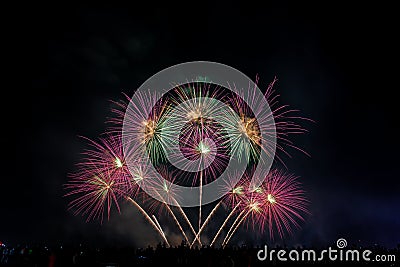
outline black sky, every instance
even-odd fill
[[[7,43],[11,46],[5,51],[8,84],[3,83],[2,96],[3,133],[8,137],[3,139],[3,169],[0,186],[0,240],[13,243],[87,241],[117,242],[121,241],[141,245],[155,238],[137,233],[126,234],[130,228],[140,229],[142,222],[130,222],[126,215],[118,222],[118,216],[109,223],[85,223],[83,218],[75,217],[67,211],[62,186],[67,180],[67,173],[72,171],[84,146],[78,135],[95,138],[105,130],[104,120],[109,114],[110,100],[119,99],[122,91],[130,94],[148,78],[164,68],[187,61],[204,60],[220,62],[231,66],[251,77],[260,76],[260,87],[265,88],[275,75],[279,78],[277,88],[283,102],[301,110],[303,115],[315,120],[316,124],[308,124],[309,134],[296,138],[297,144],[307,150],[312,158],[293,152],[294,158],[286,160],[290,171],[300,175],[312,203],[310,207],[312,213],[294,239],[296,242],[308,244],[330,244],[342,236],[352,242],[378,243],[392,247],[400,242],[400,184],[398,170],[399,137],[398,86],[398,45],[395,41],[397,33],[393,6],[304,5],[224,3],[212,3],[200,2],[191,6],[163,4],[133,5],[129,8],[73,6],[36,5],[10,11],[9,25],[6,30]]]

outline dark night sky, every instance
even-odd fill
[[[200,60],[214,61],[230,65],[252,78],[260,74],[260,87],[265,88],[276,74],[279,80],[277,87],[282,101],[302,110],[302,114],[315,120],[316,124],[307,124],[310,134],[296,138],[297,144],[312,154],[311,158],[292,151],[293,159],[287,159],[289,170],[300,175],[312,203],[310,207],[312,214],[293,238],[294,242],[309,244],[330,244],[342,236],[351,242],[378,243],[392,247],[400,242],[400,181],[398,172],[399,126],[397,89],[398,44],[394,42],[397,32],[393,7],[373,6],[327,6],[231,4],[214,2],[210,3],[201,2],[192,6],[152,4],[127,8],[117,8],[74,6],[28,6],[24,11],[14,10],[8,30],[10,49],[4,51],[11,62],[6,67],[13,72],[5,78],[13,80],[2,89],[3,134],[8,136],[3,141],[3,169],[0,186],[0,240],[13,243],[26,242],[128,242],[139,245],[154,241],[155,237],[141,219],[133,220],[136,211],[124,207],[125,215],[115,216],[101,226],[98,222],[85,223],[83,218],[75,217],[67,211],[62,186],[67,180],[67,173],[73,170],[85,143],[77,135],[95,138],[105,130],[104,120],[109,115],[110,99],[119,99],[122,91],[130,94],[148,78],[164,68],[182,62]]]

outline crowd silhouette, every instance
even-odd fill
[[[393,262],[367,262],[363,261],[357,262],[329,261],[329,259],[317,262],[312,262],[302,261],[298,262],[290,261],[285,262],[277,261],[276,257],[273,261],[260,261],[257,257],[257,253],[262,247],[233,246],[222,248],[211,248],[207,246],[189,248],[189,246],[182,241],[181,245],[173,247],[166,247],[165,244],[159,244],[155,247],[139,248],[127,247],[129,246],[95,248],[80,244],[75,246],[35,246],[19,245],[11,247],[3,245],[0,246],[0,266],[44,266],[48,267],[65,266],[107,266],[112,267],[135,266],[189,266],[194,267],[201,266],[205,267],[212,266],[216,266],[220,267],[229,266],[235,267],[240,266],[306,266],[314,265],[335,266],[339,265],[346,266],[399,266],[400,254],[400,244],[395,249],[389,249],[379,246],[375,246],[362,249],[370,249],[374,254],[391,255],[395,255],[397,261]],[[284,249],[288,251],[290,248],[282,248],[278,247],[274,249]]]

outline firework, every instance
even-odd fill
[[[226,245],[237,230],[242,223],[246,218],[250,217],[250,222],[254,223],[253,224],[253,229],[255,223],[261,219],[259,218],[263,216],[262,203],[258,192],[256,191],[251,192],[249,191],[245,200],[245,201],[239,203],[241,204],[239,210],[241,210],[239,214],[231,226],[222,244],[224,248]]]
[[[133,204],[156,231],[169,247],[169,241],[154,212],[158,212],[158,218],[164,215],[163,210],[171,217],[186,241],[191,247],[197,242],[202,245],[201,236],[219,208],[227,208],[227,216],[210,243],[212,247],[225,228],[230,227],[222,242],[223,248],[227,245],[240,227],[245,225],[261,232],[268,230],[271,239],[276,232],[281,239],[286,234],[292,234],[293,226],[297,228],[307,212],[307,202],[296,176],[275,170],[267,174],[262,174],[251,171],[229,173],[228,178],[220,189],[225,194],[215,205],[202,223],[203,186],[215,180],[224,172],[232,158],[245,162],[251,167],[261,160],[260,154],[264,152],[272,159],[275,148],[287,155],[286,147],[292,147],[304,152],[290,141],[290,135],[307,132],[300,124],[300,120],[309,120],[296,115],[297,111],[279,103],[278,96],[273,89],[276,79],[269,85],[264,95],[256,94],[258,77],[255,86],[240,90],[229,88],[221,88],[206,82],[194,82],[178,86],[163,96],[148,92],[136,93],[132,99],[124,94],[124,99],[113,103],[112,112],[114,116],[106,121],[111,125],[98,142],[85,138],[89,143],[89,149],[84,151],[82,160],[65,188],[69,191],[66,196],[75,197],[68,206],[76,214],[87,216],[87,220],[109,218],[113,206],[120,212],[119,202],[122,198]],[[176,185],[180,183],[199,186],[199,200],[198,227],[196,231],[180,204],[180,193]],[[263,182],[258,188],[250,188],[250,181],[255,178]],[[185,226],[190,229],[192,239],[187,236]],[[284,164],[281,157],[277,155],[278,161]],[[269,103],[270,109],[265,107],[265,101]],[[170,207],[168,203],[176,203],[175,207]]]
[[[171,215],[174,221],[178,227],[186,241],[189,243],[189,240],[181,224],[172,209],[167,203],[175,202],[179,212],[183,217],[186,222],[189,226],[193,234],[193,235],[197,235],[191,223],[183,210],[179,205],[177,200],[179,200],[179,193],[176,189],[174,182],[177,177],[175,173],[169,171],[164,167],[160,167],[158,170],[162,177],[153,174],[150,172],[143,172],[143,170],[149,170],[152,168],[146,168],[145,165],[138,165],[137,169],[141,171],[140,177],[140,188],[147,187],[146,192],[149,192],[158,196],[162,201],[159,201],[149,196],[148,193],[142,193],[143,198],[145,203],[147,203],[150,211],[153,212],[159,211],[157,212],[161,214],[164,209]],[[167,183],[167,181],[171,183]]]
[[[181,163],[184,169],[196,171],[194,175],[188,176],[193,179],[191,184],[194,185],[200,180],[198,180],[201,170],[206,182],[214,181],[222,171],[223,172],[228,164],[229,160],[229,153],[223,143],[225,138],[219,129],[209,127],[202,132],[201,131],[191,132],[181,138],[180,137],[179,152],[171,155],[172,160]]]
[[[218,204],[225,203],[229,208],[233,208],[229,214],[226,218],[214,237],[210,244],[212,246],[220,234],[223,229],[239,207],[241,205],[242,201],[246,200],[246,193],[249,182],[249,176],[245,174],[238,182],[235,182],[235,176],[239,175],[236,171],[232,176],[228,176],[228,179],[223,182],[225,182],[222,187],[222,189],[224,196]],[[235,221],[234,225],[237,222]]]
[[[184,157],[186,168],[200,170],[194,174],[190,173],[190,177],[193,179],[192,184],[199,182],[200,191],[199,192],[199,207],[198,232],[193,242],[197,239],[200,243],[201,237],[201,232],[207,222],[205,222],[201,227],[202,207],[202,197],[203,183],[206,181],[211,181],[217,178],[218,174],[222,172],[228,163],[228,155],[222,145],[221,139],[221,134],[210,126],[200,131],[199,129],[187,132],[186,136],[183,139],[183,141],[180,145],[180,149]]]
[[[108,178],[123,188],[120,189],[123,190],[130,191],[132,185],[130,177],[131,177],[125,161],[124,153],[122,148],[120,136],[112,134],[107,134],[100,138],[98,142],[85,137],[81,137],[88,142],[89,148],[82,153],[84,157],[81,162],[77,164],[78,168],[77,172],[73,175],[76,177],[89,175],[92,173],[106,173],[111,177]]]
[[[308,201],[305,197],[304,191],[301,188],[296,176],[277,170],[272,170],[266,177],[262,185],[254,191],[248,191],[245,195],[245,200],[241,201],[240,212],[230,228],[222,244],[225,247],[240,225],[244,222],[250,223],[253,229],[258,228],[262,233],[268,226],[270,238],[273,240],[275,229],[282,239],[285,233],[292,234],[292,227],[300,227],[297,220],[304,220],[304,214],[309,214],[307,209]]]
[[[206,219],[203,224],[200,228],[193,241],[190,246],[191,247],[193,246],[196,240],[200,240],[200,236],[205,227],[210,220],[212,218],[216,211],[219,207],[221,205],[222,201],[219,201],[215,206]]]
[[[173,218],[176,224],[181,232],[187,243],[189,243],[189,240],[183,228],[180,223],[175,214],[172,210],[168,204],[164,203],[166,207],[166,208]]]
[[[299,110],[295,109],[291,109],[289,105],[283,105],[279,103],[279,99],[280,95],[276,93],[274,86],[277,81],[275,76],[273,80],[269,85],[264,95],[270,107],[275,124],[277,144],[276,145],[277,150],[290,157],[291,157],[289,153],[284,147],[288,147],[296,149],[309,156],[309,154],[304,150],[294,145],[292,141],[288,138],[292,135],[297,134],[303,134],[308,131],[300,125],[301,121],[306,121],[315,122],[308,118],[299,115]],[[280,163],[281,163],[285,166],[284,162],[279,154],[277,154],[276,157]]]
[[[211,247],[215,242],[218,237],[223,229],[230,219],[235,213],[237,208],[238,208],[241,203],[242,202],[238,202],[234,208],[233,206],[233,208],[229,214],[226,218],[221,226],[214,237],[211,243],[210,244]]]
[[[227,116],[222,117],[222,121],[227,131],[230,138],[231,148],[231,154],[241,160],[246,160],[250,159],[254,160],[258,160],[262,149],[268,156],[272,157],[275,144],[275,142],[271,142],[272,138],[275,134],[275,129],[274,120],[271,111],[264,106],[265,99],[256,93],[258,89],[255,83],[254,87],[238,90],[235,87],[235,91],[239,91],[241,94],[231,93],[228,99],[228,103],[231,107],[230,112]]]
[[[236,177],[240,175],[237,171],[232,173],[234,174],[228,175],[228,179],[224,180],[224,184],[221,187],[221,189],[224,194],[224,196],[222,200],[228,207],[232,208],[242,201],[245,200],[246,196],[246,192],[248,188],[251,178],[246,172],[237,183],[236,181],[237,181]]]
[[[204,179],[212,180],[216,178],[216,173],[226,166],[228,155],[221,150],[225,149],[221,141],[223,136],[218,130],[217,120],[220,116],[219,102],[214,100],[221,96],[219,90],[212,90],[211,84],[192,83],[185,86],[180,86],[175,89],[174,93],[175,97],[172,98],[174,112],[170,114],[166,120],[167,130],[180,132],[180,138],[171,140],[176,143],[172,146],[180,149],[172,153],[170,157],[176,157],[175,161],[183,160],[183,164],[182,169],[197,170],[196,175],[191,175],[194,184],[199,180],[199,209],[198,228],[200,233],[202,212],[202,191]],[[201,243],[200,235],[195,235]]]
[[[75,198],[69,204],[69,209],[74,211],[74,215],[81,214],[83,216],[87,216],[87,221],[94,219],[99,219],[103,222],[104,210],[107,212],[107,218],[109,218],[112,205],[114,204],[120,213],[120,209],[118,203],[123,193],[122,189],[124,184],[120,184],[113,174],[112,176],[109,170],[102,171],[91,169],[84,174],[82,170],[78,176],[73,176],[71,180],[65,187],[69,192],[64,196],[74,196]]]
[[[104,209],[106,209],[108,219],[113,202],[119,212],[119,206],[118,201],[126,192],[130,192],[132,185],[129,171],[126,166],[119,136],[109,134],[99,139],[99,142],[94,141],[87,138],[83,137],[89,144],[89,148],[83,152],[83,161],[77,164],[77,171],[70,175],[71,179],[69,183],[65,185],[66,190],[70,191],[64,196],[72,196],[77,197],[69,203],[69,209],[73,209],[75,214],[87,215],[87,220],[99,218],[103,221]]]
[[[215,100],[223,98],[219,88],[212,88],[210,84],[198,83],[195,83],[184,86],[178,86],[174,91],[174,96],[171,100],[174,110],[174,116],[170,120],[172,129],[181,129],[183,130],[185,134],[195,131],[204,131],[216,121],[216,117],[219,113],[219,102]],[[183,129],[182,128],[183,125],[188,126]]]
[[[264,216],[257,219],[261,231],[264,231],[265,226],[268,226],[270,237],[273,238],[275,230],[276,230],[282,239],[285,233],[286,232],[292,235],[292,226],[299,228],[298,220],[304,220],[304,214],[309,214],[307,207],[309,202],[305,196],[305,193],[298,181],[298,177],[278,170],[272,170],[267,176],[262,186],[262,192],[259,194]]]
[[[165,121],[165,126],[163,129],[163,135],[170,148],[168,152],[171,162],[182,170],[191,172],[195,172],[199,175],[191,176],[193,185],[200,180],[200,170],[204,170],[203,174],[206,181],[212,181],[226,166],[229,159],[229,154],[225,145],[227,137],[218,121],[223,115],[221,112],[222,101],[215,100],[221,95],[218,88],[212,90],[211,86],[194,83],[177,87],[171,97],[171,108],[174,111],[167,114]]]
[[[201,241],[199,237],[193,227],[191,223],[186,214],[182,208],[178,203],[179,202],[175,201],[176,206],[178,209],[180,213],[185,220],[193,234],[194,234],[195,238],[197,237],[197,241],[198,241],[200,245],[202,245]]]
[[[163,231],[159,225],[157,220],[157,222],[153,221],[146,211],[139,205],[136,201],[129,197],[126,197],[126,199],[130,202],[141,212],[144,217],[152,226],[160,235],[164,240],[168,246],[170,246],[168,241]]]
[[[152,212],[158,210],[160,214],[164,207],[171,216],[178,227],[186,241],[186,242],[190,242],[184,230],[172,209],[167,203],[169,203],[172,201],[176,201],[176,199],[180,197],[174,185],[174,181],[176,176],[172,173],[168,172],[166,168],[159,169],[159,173],[162,174],[161,177],[157,176],[154,177],[155,181],[153,181],[151,189],[146,192],[151,192],[159,197],[160,201],[148,196],[148,194],[144,201],[150,203],[149,208]],[[170,183],[165,182],[169,181]]]
[[[165,130],[165,122],[166,114],[168,114],[168,104],[161,99],[159,95],[148,92],[144,93],[137,93],[134,100],[125,95],[125,99],[118,102],[113,102],[115,106],[111,110],[115,116],[107,120],[113,125],[109,128],[109,132],[122,134],[123,138],[129,145],[125,147],[130,147],[131,151],[125,151],[126,157],[134,158],[134,159],[146,156],[148,155],[155,164],[165,159],[165,153],[164,148],[167,144],[162,135],[166,136],[169,134]],[[127,130],[123,133],[121,129],[124,124]],[[161,129],[163,129],[163,135],[161,133]],[[155,101],[156,105],[152,106]]]

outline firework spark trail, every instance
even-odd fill
[[[187,243],[189,243],[189,240],[181,225],[179,221],[176,217],[174,213],[168,204],[165,201],[163,202],[166,208],[173,218],[178,227],[179,228]],[[156,192],[162,200],[163,200],[162,196],[157,192]]]
[[[202,192],[203,182],[202,184],[203,177],[202,177],[203,172],[201,169],[200,174],[200,184],[199,201],[199,213],[198,226],[199,232],[197,233],[200,233],[201,226],[201,222],[202,206]],[[197,238],[200,243],[201,243],[201,239],[200,234],[197,234],[194,240]]]
[[[188,244],[190,242],[185,233],[182,226],[179,222],[174,213],[167,203],[174,202],[179,211],[185,220],[188,224],[194,236],[197,235],[193,227],[186,214],[181,207],[178,202],[176,197],[180,197],[179,196],[173,187],[168,186],[165,182],[164,178],[160,179],[156,178],[159,180],[154,184],[152,184],[152,191],[160,197],[161,201],[154,200],[157,205],[165,206],[166,208],[174,218],[175,222],[177,223],[179,228],[180,228],[182,233],[187,240]],[[166,168],[161,168],[158,172],[162,173],[161,177],[169,177],[166,179],[173,183],[176,177],[168,172]],[[170,201],[165,201],[167,199]]]
[[[157,226],[158,228],[162,233],[165,238],[165,234],[164,231],[163,231],[161,226],[156,218],[154,214],[152,216],[153,220]]]
[[[191,244],[190,246],[191,248],[194,244],[196,240],[196,239],[200,237],[201,233],[205,227],[216,211],[221,204],[222,203],[222,199],[221,202],[220,200],[216,206],[215,206],[206,219],[200,229],[195,238]]]
[[[247,210],[242,210],[237,217],[228,231],[228,232],[222,243],[222,247],[224,245],[231,232],[235,226],[238,221],[241,217],[246,211]]]
[[[222,225],[217,232],[212,241],[210,244],[210,248],[212,246],[221,232],[222,230],[225,226],[234,213],[236,209],[237,209],[241,202],[239,202],[232,210],[225,220]]]
[[[196,235],[199,241],[200,243],[201,241],[201,234],[200,236],[201,230],[201,225],[202,207],[202,200],[203,182],[203,170],[201,170],[200,173],[200,182],[199,199],[199,213],[198,230],[198,234]],[[204,137],[204,129],[203,120],[201,120],[201,137],[202,141]],[[196,240],[196,237],[193,239]]]
[[[242,218],[237,224],[236,226],[229,236],[228,238],[228,234],[226,238],[225,237],[226,241],[224,240],[223,244],[222,242],[222,247],[224,248],[232,237],[238,228],[247,216],[250,214],[251,210],[251,208]]]
[[[153,228],[157,230],[157,231],[164,240],[168,246],[169,247],[170,245],[164,234],[160,228],[157,225],[151,218],[143,208],[135,201],[130,197],[126,197],[126,199],[131,202],[134,206],[138,208],[139,210],[143,215],[150,223],[153,227]]]
[[[179,228],[187,243],[189,243],[189,240],[186,234],[178,220],[173,212],[169,206],[169,205],[166,204],[167,208],[170,212],[175,222]]]
[[[194,236],[196,236],[196,232],[193,227],[185,212],[184,211],[177,201],[173,198],[174,203],[175,201],[176,206],[185,220],[189,226],[189,227],[191,230]],[[200,245],[202,245],[201,240],[197,238],[198,241]]]
[[[164,238],[166,239],[166,237],[165,233],[162,228],[157,219],[154,214],[153,216],[152,214],[152,216],[154,220],[154,221],[162,233]]]

